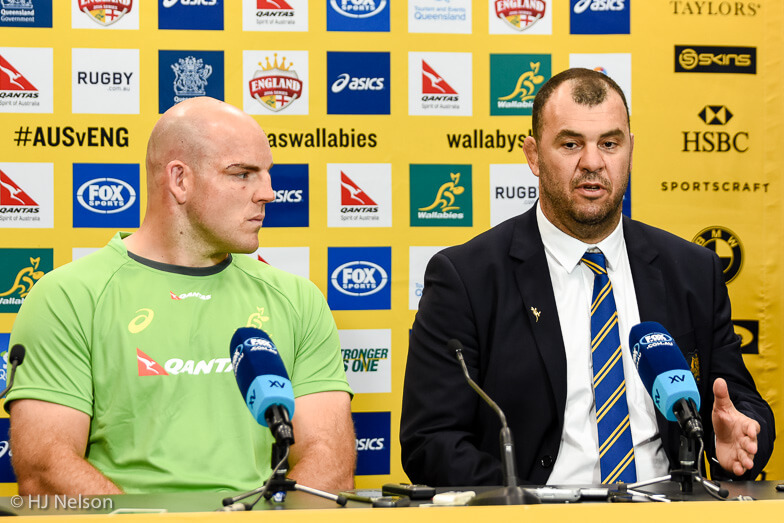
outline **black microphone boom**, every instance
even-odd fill
[[[505,487],[499,491],[491,491],[481,494],[470,501],[468,505],[505,505],[536,504],[541,503],[540,498],[526,489],[517,486],[516,464],[513,437],[502,409],[470,378],[462,353],[463,347],[461,342],[456,339],[450,339],[447,343],[447,348],[455,352],[467,382],[498,416],[501,422],[500,442],[502,469]]]
[[[11,390],[17,367],[22,364],[25,356],[25,347],[20,344],[15,344],[9,352],[8,362],[11,366],[8,376],[6,388],[0,393],[0,398],[5,397],[7,393]]]

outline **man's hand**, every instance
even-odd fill
[[[734,406],[730,398],[726,382],[723,378],[717,378],[713,384],[714,404],[712,414],[712,421],[716,438],[716,453],[720,466],[725,470],[739,476],[753,467],[753,458],[757,451],[757,435],[760,431],[759,423],[738,411]]]

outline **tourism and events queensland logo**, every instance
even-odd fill
[[[329,0],[327,10],[327,31],[334,31],[390,32],[390,8],[388,0]]]
[[[552,18],[553,0],[493,0],[488,2],[489,8],[489,34],[526,34],[547,35],[552,34]]]
[[[327,114],[390,114],[390,52],[327,52]]]
[[[551,55],[541,54],[490,54],[490,114],[498,116],[513,115],[531,115],[534,97],[541,87],[551,76]]]
[[[52,0],[0,0],[0,27],[52,27]]]
[[[432,257],[438,252],[444,249],[444,246],[409,246],[409,310],[417,310],[418,306],[424,287],[424,276],[427,265]]]
[[[243,31],[299,31],[304,32],[308,30],[308,0],[243,0]]]
[[[265,206],[265,215],[263,227],[309,227],[309,169],[308,164],[275,164],[270,172],[275,195],[275,201]]]
[[[0,163],[0,228],[52,228],[54,211],[53,168],[53,163]]]
[[[410,33],[437,33],[472,34],[472,0],[408,0],[408,29]]]
[[[455,226],[469,227],[473,225],[472,200],[472,165],[442,164],[410,164],[410,223],[411,227],[420,226]]]
[[[85,49],[73,48],[72,53],[72,113],[77,114],[139,114],[140,108],[139,49]]]
[[[309,110],[308,51],[260,51],[244,50],[243,55],[243,77],[245,82],[243,98],[244,111],[250,114],[264,114],[307,115]]]
[[[0,112],[7,113],[53,113],[53,48],[20,48],[0,47]]]
[[[87,227],[94,228],[108,227],[113,228],[138,228],[140,221],[139,186],[139,164],[101,164],[73,163],[73,228]]]
[[[208,96],[220,100],[224,100],[224,56],[223,51],[183,51],[159,50],[159,113],[163,113],[175,104],[187,99],[203,96]]]
[[[138,0],[71,0],[72,9],[71,16],[72,28],[77,29],[127,29],[134,30],[139,29],[139,23]]]
[[[344,367],[349,384],[355,394],[360,393],[391,393],[391,329],[353,329],[339,331],[340,344]]]
[[[391,412],[354,412],[352,416],[356,437],[356,447],[357,455],[355,475],[382,475],[390,473],[390,452]]]
[[[435,53],[409,52],[409,115],[472,116],[472,53]]]
[[[158,11],[158,29],[205,30],[224,30],[224,4],[223,0],[159,0]]]
[[[615,81],[621,89],[626,99],[630,115],[632,110],[632,62],[630,53],[578,53],[569,55],[569,64],[570,68],[586,68],[601,72]]]
[[[51,271],[53,267],[53,249],[8,249],[0,248],[0,313],[16,313],[35,283],[46,273]]]
[[[392,205],[391,164],[327,164],[328,227],[392,227]]]
[[[332,310],[389,310],[391,305],[391,247],[328,247],[328,276],[329,284],[327,294],[328,304]]]
[[[630,6],[631,0],[570,0],[570,34],[630,34]]]

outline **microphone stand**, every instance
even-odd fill
[[[669,475],[645,481],[641,481],[628,485],[629,488],[634,488],[671,481],[678,483],[682,493],[691,494],[693,490],[693,483],[696,481],[704,487],[707,493],[717,499],[725,500],[729,492],[718,484],[703,477],[701,471],[700,461],[704,448],[703,440],[704,432],[697,407],[693,399],[679,399],[672,408],[681,430],[678,460],[680,467],[672,470]]]
[[[467,505],[508,505],[537,504],[541,503],[541,499],[527,489],[517,485],[517,479],[513,437],[503,412],[500,408],[470,377],[462,354],[462,345],[457,339],[452,339],[447,344],[449,348],[454,350],[467,382],[492,409],[499,416],[501,423],[500,440],[501,458],[504,481],[504,487],[500,489],[495,489],[478,495],[469,501]]]
[[[263,496],[268,502],[272,498],[279,503],[285,501],[286,492],[297,490],[333,501],[342,506],[346,506],[347,500],[344,496],[332,494],[328,492],[298,484],[295,480],[286,477],[289,469],[288,460],[290,445],[294,443],[293,430],[288,417],[288,411],[280,405],[272,405],[265,414],[266,421],[276,439],[272,446],[271,458],[272,472],[262,486],[234,497],[227,497],[222,500],[224,507],[217,511],[251,511]],[[251,503],[240,503],[240,501],[257,494],[256,500]]]

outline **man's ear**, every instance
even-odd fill
[[[187,193],[190,186],[190,177],[192,174],[188,166],[179,160],[173,160],[167,164],[166,168],[167,186],[170,192],[178,204],[184,204],[187,199]]]
[[[527,136],[523,143],[523,148],[529,167],[534,175],[539,176],[538,153],[537,144],[535,138],[532,136]]]

